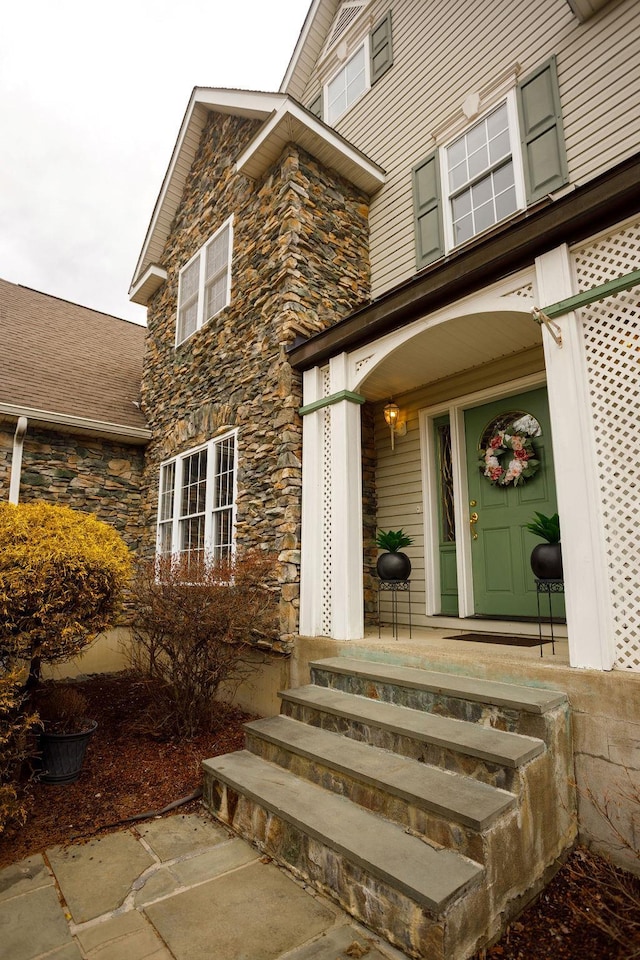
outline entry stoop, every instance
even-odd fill
[[[541,888],[576,835],[569,705],[566,696],[555,691],[339,657],[311,663],[311,684],[281,693],[282,715],[246,724],[246,750],[204,761],[204,800],[211,812],[266,853],[339,902],[344,909],[411,956],[430,960],[463,960],[498,937],[504,927]]]

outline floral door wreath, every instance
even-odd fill
[[[482,450],[479,456],[479,464],[484,476],[497,486],[517,486],[532,478],[537,473],[540,463],[536,456],[531,437],[523,433],[510,433],[506,430],[499,430],[490,439],[486,448]]]

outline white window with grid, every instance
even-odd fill
[[[234,550],[237,452],[236,434],[235,430],[163,464],[160,473],[157,540],[157,553],[162,556],[174,555],[196,561],[229,559]]]
[[[230,303],[232,249],[233,245],[233,222],[231,217],[207,242],[180,272],[179,280],[178,311],[176,329],[176,346],[181,344]]]
[[[514,97],[510,96],[444,148],[441,166],[443,183],[443,195],[446,199],[444,216],[447,248],[451,249],[481,233],[525,207],[525,196],[520,141]]]
[[[370,88],[369,41],[367,37],[345,64],[325,86],[325,115],[329,124],[333,124]]]

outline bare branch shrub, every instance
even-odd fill
[[[611,794],[601,798],[588,788],[581,792],[593,806],[612,835],[614,845],[631,856],[633,874],[616,865],[604,855],[594,856],[587,851],[578,851],[579,855],[571,860],[571,872],[578,879],[596,882],[603,895],[596,902],[589,902],[582,905],[572,904],[572,910],[611,938],[618,946],[617,960],[640,960],[640,857],[633,820],[626,827],[622,815],[622,809],[631,810],[632,819],[640,809],[640,790],[626,769],[628,787],[619,790],[615,797]]]
[[[132,659],[134,667],[159,683],[159,693],[154,705],[152,720],[158,736],[192,737],[204,729],[215,729],[217,721],[215,698],[222,684],[238,684],[250,676],[260,664],[258,643],[277,638],[277,600],[266,585],[273,572],[273,562],[262,554],[249,553],[234,559],[207,564],[200,564],[168,558],[140,565],[132,585],[134,650]]]

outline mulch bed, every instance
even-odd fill
[[[76,684],[89,701],[89,714],[98,721],[98,730],[90,742],[81,776],[77,783],[59,786],[34,783],[30,789],[30,811],[27,825],[0,838],[0,868],[54,845],[76,842],[112,829],[124,819],[149,811],[156,811],[196,790],[201,784],[201,760],[242,748],[243,740],[242,724],[252,718],[238,710],[221,705],[219,729],[188,741],[159,741],[144,730],[144,718],[154,698],[151,684],[129,673],[112,675],[97,675]],[[627,960],[640,955],[640,941],[622,948],[592,920],[605,916],[615,897],[610,888],[612,869],[604,860],[578,848],[537,900],[512,924],[500,942],[478,955],[477,960]],[[627,915],[623,922],[627,927],[635,925],[640,938],[640,916]],[[193,800],[178,812],[198,809],[200,801]],[[640,885],[636,902],[640,904]]]

